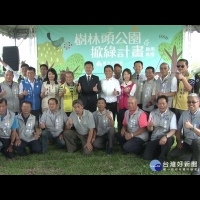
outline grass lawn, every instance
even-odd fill
[[[38,155],[30,155],[23,157],[16,156],[13,160],[9,160],[4,157],[0,153],[0,175],[182,175],[190,175],[191,172],[185,171],[169,171],[153,172],[149,166],[150,162],[133,155],[122,155],[120,147],[116,141],[114,145],[113,155],[107,156],[105,152],[100,150],[95,150],[92,156],[85,156],[79,151],[73,154],[67,153],[65,149],[57,150],[54,145],[50,145],[46,154]]]

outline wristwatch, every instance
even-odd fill
[[[190,127],[190,130],[194,131],[194,125],[191,129]]]
[[[167,134],[165,134],[166,138],[168,139],[169,138]]]

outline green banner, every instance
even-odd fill
[[[74,72],[75,76],[75,80],[85,73],[84,70],[84,61],[92,61],[94,64],[94,69],[93,73],[97,75],[102,79],[104,76],[104,66],[108,64],[114,65],[116,62],[122,65],[123,69],[128,68],[133,70],[133,63],[137,60],[141,60],[144,64],[144,69],[149,66],[153,66],[159,72],[159,65],[163,62],[167,62],[171,67],[171,71],[176,71],[176,64],[178,59],[182,58],[183,30],[183,25],[37,25],[37,44],[38,66],[43,63],[47,63],[49,67],[54,67],[59,74],[61,70],[69,70]]]

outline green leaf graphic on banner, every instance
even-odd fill
[[[176,66],[178,59],[180,59],[182,55],[182,50],[183,36],[183,32],[181,31],[177,33],[172,40],[171,43],[167,43],[165,42],[160,44],[158,48],[159,49],[159,53],[163,60],[169,63],[171,62],[171,70],[172,72],[176,72]]]
[[[69,57],[67,59],[65,63],[66,68],[64,68],[68,71],[70,71],[74,72],[74,79],[78,78],[82,73],[84,69],[84,65],[85,61],[84,57],[80,54],[76,53],[77,54],[73,54]]]
[[[61,48],[57,49],[56,47],[52,46],[53,45],[49,42],[46,42],[42,44],[38,44],[38,63],[42,64],[47,63],[48,63],[49,67],[53,65],[53,67],[57,70],[58,67],[63,66],[64,68],[64,66],[63,49]],[[39,72],[39,69],[38,70]],[[58,74],[58,71],[57,72]]]

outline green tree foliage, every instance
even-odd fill
[[[38,49],[38,72],[39,70],[39,65],[42,64],[47,63],[51,66],[54,66],[55,69],[57,69],[57,67],[64,66],[63,50],[62,48],[58,48],[58,49],[55,47],[49,42],[46,42],[42,44],[38,44],[37,51]]]
[[[70,71],[74,72],[74,77],[75,79],[79,77],[82,73],[84,69],[84,65],[85,61],[84,57],[80,54],[76,53],[77,54],[73,54],[69,57],[67,59],[65,63],[66,69],[65,67],[66,71]]]
[[[166,62],[171,63],[171,71],[174,72],[176,71],[176,66],[178,59],[180,59],[182,55],[182,51],[183,37],[183,31],[181,31],[177,33],[172,40],[171,43],[167,43],[165,42],[160,44],[158,48],[159,52],[160,55],[162,59]]]

